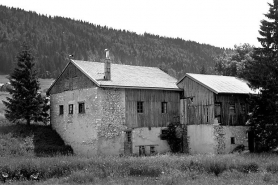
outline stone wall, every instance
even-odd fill
[[[99,90],[101,97],[101,104],[100,108],[102,113],[101,123],[98,128],[99,148],[99,154],[124,154],[124,142],[126,126],[125,123],[125,89],[117,89],[111,88],[103,89],[103,88]]]
[[[233,152],[233,151],[236,147],[240,145],[244,145],[246,150],[248,150],[248,137],[247,133],[249,129],[249,127],[247,126],[214,126],[214,130],[215,144],[216,148],[215,149],[215,153],[220,154],[224,154]],[[235,143],[231,143],[232,138],[235,138],[233,139]]]
[[[230,126],[210,125],[187,125],[188,140],[189,152],[191,154],[205,154],[209,153],[218,154],[225,154],[233,152],[236,147],[240,145],[244,145],[246,150],[248,147],[248,140],[247,133],[250,127],[244,126]],[[232,139],[236,143],[232,144]]]
[[[57,131],[65,142],[71,146],[76,154],[88,155],[92,155],[97,153],[98,140],[98,127],[101,123],[102,113],[99,108],[101,105],[100,96],[98,92],[98,88],[96,87],[94,88],[82,89],[70,91],[65,91],[61,93],[55,94],[51,94],[50,102],[51,104],[51,124],[53,128]],[[85,113],[78,113],[78,102],[85,102]],[[60,104],[64,106],[64,114],[59,116],[59,108]],[[68,109],[69,104],[73,104],[73,114],[69,114]]]
[[[143,128],[136,128],[132,130],[132,137],[133,149],[132,147],[133,154],[139,154],[139,146],[145,146],[146,155],[149,155],[150,153],[150,145],[155,146],[156,153],[164,153],[170,151],[169,144],[168,146],[167,140],[161,140],[160,136],[162,127],[149,127],[151,128],[145,127],[141,127]]]
[[[66,91],[56,94],[51,94],[51,123],[54,129],[58,132],[65,142],[71,146],[76,154],[80,155],[91,156],[97,154],[101,155],[102,154],[110,155],[123,153],[124,141],[124,130],[126,129],[125,122],[125,94],[124,90],[112,89],[103,89],[95,87],[94,88],[82,89],[70,91]],[[85,113],[78,113],[78,102],[85,102]],[[74,104],[74,111],[72,115],[68,114],[68,104]],[[59,115],[59,105],[64,105],[64,115]]]

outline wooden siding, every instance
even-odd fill
[[[167,126],[167,123],[173,121],[177,121],[179,114],[179,108],[180,92],[174,91],[152,90],[144,90],[130,89],[126,89],[125,94],[126,92],[126,123],[129,128],[148,127],[163,127]],[[137,113],[137,101],[143,101],[143,113]],[[161,113],[161,102],[167,102],[167,113]]]
[[[183,79],[184,80],[177,85],[184,90],[184,97],[187,101],[187,109],[185,117],[185,119],[188,125],[195,124],[212,124],[214,120],[214,94],[213,92],[187,77]],[[192,97],[192,102],[191,100]]]
[[[248,105],[247,101],[248,97],[248,95],[232,94],[217,94],[219,95],[215,95],[215,102],[219,102],[222,104],[221,117],[221,125],[245,125],[246,121],[247,121]],[[235,106],[235,113],[233,116],[231,115],[229,110],[230,104],[234,104]],[[243,110],[243,105],[245,108],[245,110]],[[231,120],[232,118],[233,120],[233,121]]]
[[[77,89],[81,89],[88,88],[96,86],[90,79],[77,68],[72,64],[70,63],[59,77],[55,83],[50,91],[50,94],[55,94],[63,92]]]

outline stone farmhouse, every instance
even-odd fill
[[[160,136],[161,130],[167,126],[167,123],[173,121],[179,114],[180,89],[176,85],[177,80],[164,72],[157,68],[116,64],[111,64],[110,60],[108,56],[104,63],[73,60],[69,62],[61,74],[52,85],[47,92],[50,96],[51,109],[50,111],[52,127],[58,132],[65,142],[71,146],[76,154],[91,156],[97,154],[109,154],[113,155],[124,154],[135,154],[146,155],[156,153],[161,153],[169,151],[169,147],[166,140],[161,140]]]
[[[250,89],[246,82],[236,77],[211,75],[193,74],[188,73],[176,83],[183,91],[183,101],[181,101],[182,117],[181,122],[187,125],[187,140],[189,153],[194,154],[199,153],[208,153],[221,154],[233,152],[234,149],[240,145],[247,149],[253,150],[253,144],[254,142],[250,133],[248,139],[248,133],[249,127],[245,124],[247,120],[248,106],[247,101],[250,94],[256,94],[256,92]]]
[[[58,132],[66,144],[70,145],[76,154],[88,156],[106,154],[110,155],[131,154],[146,155],[166,152],[170,150],[168,143],[161,136],[169,123],[179,119],[185,132],[183,142],[183,151],[190,154],[205,153],[223,154],[232,152],[236,148],[242,145],[244,149],[254,150],[252,137],[248,136],[248,126],[244,126],[247,120],[248,107],[247,100],[249,94],[256,93],[250,89],[245,81],[234,77],[194,74],[187,74],[178,81],[158,68],[115,64],[111,63],[108,52],[104,63],[75,60],[70,60],[60,75],[54,82],[48,90],[51,106],[50,114],[52,127]]]

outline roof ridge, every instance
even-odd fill
[[[152,68],[160,69],[161,70],[159,67],[143,66],[135,65],[128,64],[124,64],[112,63],[111,64],[115,65],[128,66],[137,67]],[[105,62],[92,61],[78,60],[74,59],[73,61],[89,62],[88,63],[90,62],[99,63],[103,63]]]

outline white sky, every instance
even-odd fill
[[[117,29],[124,29],[141,34],[145,32],[168,37],[178,37],[189,40],[221,47],[233,48],[234,44],[248,43],[256,46],[260,46],[257,40],[261,20],[266,18],[263,14],[268,12],[269,7],[267,2],[272,3],[272,0],[105,0],[14,0],[0,0],[1,5],[13,7],[18,7],[27,10],[31,10],[41,14],[54,15],[73,18],[79,20],[84,20],[98,25],[111,27]]]

